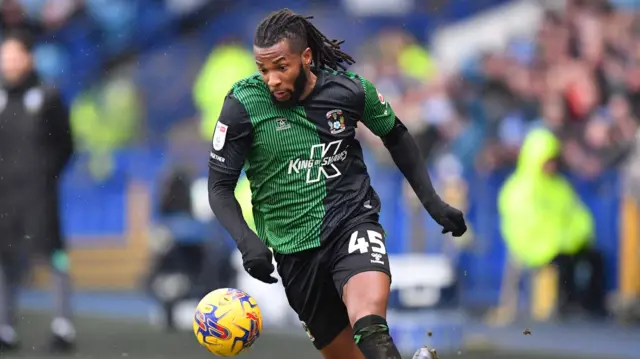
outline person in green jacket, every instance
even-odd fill
[[[215,48],[208,57],[196,79],[193,89],[194,102],[201,114],[200,133],[206,140],[210,140],[219,116],[226,95],[233,84],[243,78],[257,72],[255,61],[252,53],[242,46],[232,43],[225,43]]]
[[[592,215],[569,183],[558,171],[558,161],[561,151],[561,144],[550,130],[539,128],[531,131],[525,139],[518,160],[516,169],[499,191],[498,205],[501,222],[500,229],[505,242],[511,262],[518,266],[531,269],[543,267],[555,261],[558,265],[560,288],[560,305],[566,305],[575,299],[597,301],[604,290],[602,283],[602,260],[592,247],[594,236],[594,223]],[[573,286],[575,269],[579,263],[588,263],[591,267],[590,284],[584,298],[575,298],[577,291]]]

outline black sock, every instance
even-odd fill
[[[368,315],[358,320],[353,326],[354,338],[356,343],[366,359],[401,359],[401,356],[392,339],[389,333],[389,329],[385,318],[375,315]]]

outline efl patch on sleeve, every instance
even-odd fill
[[[220,151],[224,146],[228,129],[228,125],[225,125],[218,121],[214,132],[213,141],[213,149],[217,151]]]

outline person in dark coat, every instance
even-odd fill
[[[13,32],[5,36],[0,47],[0,71],[3,83],[0,87],[0,350],[5,351],[18,348],[19,341],[15,329],[17,320],[16,303],[19,285],[24,273],[25,259],[35,256],[45,257],[50,268],[56,306],[55,317],[52,323],[52,350],[70,350],[75,340],[75,331],[71,321],[69,265],[61,230],[58,206],[58,185],[60,177],[73,152],[73,143],[70,129],[68,109],[55,89],[43,85],[33,68],[32,40],[28,34],[23,32]]]

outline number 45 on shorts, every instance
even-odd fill
[[[349,254],[359,253],[362,254],[371,253],[371,263],[384,264],[383,258],[387,253],[382,234],[377,231],[371,230],[367,230],[366,235],[362,236],[364,231],[354,231],[350,237],[348,249]]]

